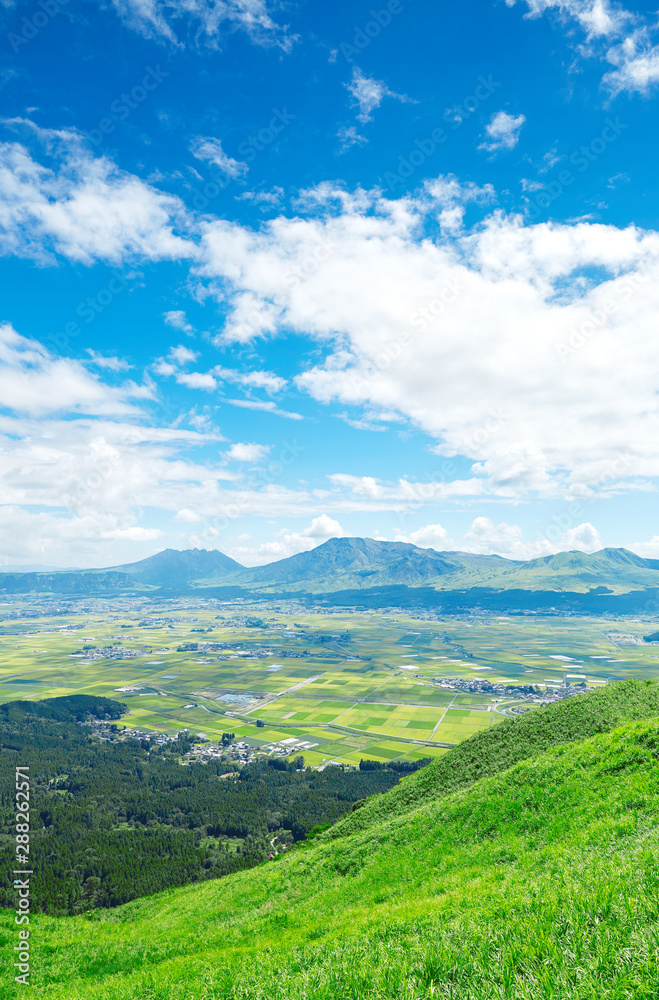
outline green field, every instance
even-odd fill
[[[657,627],[654,621],[518,616],[462,615],[433,620],[400,612],[310,612],[292,603],[223,603],[210,599],[152,600],[139,597],[107,601],[7,599],[0,607],[0,701],[83,693],[120,698],[129,708],[124,724],[148,731],[170,733],[185,728],[214,740],[227,730],[250,742],[276,742],[294,735],[316,746],[307,751],[308,762],[319,765],[330,760],[355,764],[362,756],[386,760],[391,752],[416,759],[420,746],[453,745],[497,723],[516,700],[440,687],[441,678],[486,679],[495,683],[535,685],[546,691],[559,684],[586,681],[590,686],[628,677],[659,678],[659,646],[633,642]],[[95,651],[87,647],[124,649],[130,658],[89,658]],[[191,643],[218,643],[222,648],[186,650],[176,648]]]
[[[31,985],[35,995],[54,1000],[465,1000],[654,1000],[659,989],[659,912],[658,685],[632,682],[545,708],[497,726],[407,778],[383,795],[375,795],[315,840],[270,863],[211,882],[174,889],[109,910],[63,919],[34,914],[30,923]],[[11,911],[0,915],[0,936],[9,950],[18,936]],[[2,997],[20,997],[25,987],[7,982]]]

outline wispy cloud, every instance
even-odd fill
[[[190,150],[195,158],[209,162],[223,173],[232,178],[237,178],[246,174],[249,168],[246,162],[236,160],[225,153],[220,140],[210,137],[198,136],[191,141]]]
[[[371,120],[373,111],[379,106],[385,97],[389,97],[405,103],[410,103],[411,99],[405,95],[398,94],[390,90],[384,82],[367,76],[358,68],[354,66],[352,79],[346,86],[353,98],[353,105],[358,108],[357,118],[360,122],[365,123]]]

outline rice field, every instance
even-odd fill
[[[185,728],[214,740],[229,730],[252,745],[275,742],[294,736],[314,745],[304,753],[308,763],[357,763],[362,757],[378,760],[435,755],[501,719],[499,700],[486,693],[447,690],[438,683],[448,677],[520,685],[532,684],[547,690],[567,682],[595,685],[629,677],[659,677],[659,647],[641,640],[658,626],[651,619],[610,620],[545,616],[462,616],[431,621],[401,613],[310,612],[291,603],[221,603],[212,599],[157,601],[141,597],[117,601],[8,599],[0,607],[0,702],[81,693],[114,697],[128,705],[124,723],[147,731],[172,733]]]

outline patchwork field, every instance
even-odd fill
[[[434,755],[497,722],[516,702],[515,696],[495,697],[492,693],[442,688],[441,678],[536,686],[546,692],[565,683],[596,685],[627,677],[659,677],[659,648],[641,639],[657,627],[653,620],[612,620],[526,616],[494,617],[474,614],[437,620],[374,611],[310,613],[297,605],[228,603],[210,599],[154,600],[140,597],[121,601],[8,599],[0,607],[0,701],[83,693],[117,697],[129,707],[123,723],[147,731],[172,733],[185,728],[214,740],[227,730],[253,746],[297,737],[313,745],[303,756],[312,764]]]

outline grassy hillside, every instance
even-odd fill
[[[468,786],[481,778],[502,772],[520,761],[534,756],[555,746],[581,740],[613,729],[625,723],[659,715],[659,681],[628,680],[530,712],[516,719],[509,718],[467,740],[423,770],[412,775],[385,795],[371,797],[328,831],[323,837],[330,839],[354,833],[382,820],[401,814],[410,808]]]
[[[37,918],[32,922],[34,995],[55,1000],[421,1000],[426,998],[544,1000],[615,1000],[656,997],[659,991],[659,720],[651,718],[551,749],[451,794],[410,805],[406,812],[345,837],[321,843],[264,866],[212,883],[175,890],[105,913],[72,919]],[[619,685],[623,713],[640,704],[644,692]],[[1,925],[7,955],[14,941],[10,914]],[[577,702],[558,706],[569,716]],[[1,995],[15,996],[11,986]]]

